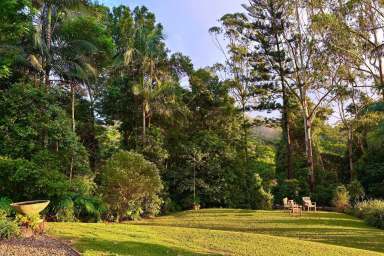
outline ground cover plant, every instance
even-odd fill
[[[328,212],[307,213],[302,217],[291,217],[287,212],[277,211],[263,211],[215,209],[196,211],[190,211],[153,219],[117,224],[49,223],[50,234],[72,241],[73,245],[86,255],[142,255],[146,256],[165,255],[323,255],[384,255],[384,232],[366,225],[363,221],[344,214]]]

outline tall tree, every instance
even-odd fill
[[[245,15],[240,13],[233,14],[226,14],[220,19],[221,27],[213,27],[208,31],[213,35],[218,47],[222,52],[226,59],[226,63],[222,68],[226,73],[227,83],[231,84],[232,92],[239,106],[242,116],[242,125],[243,147],[246,166],[248,163],[248,151],[249,129],[250,126],[247,115],[250,111],[254,104],[253,100],[256,89],[254,78],[255,74],[255,70],[253,66],[253,61],[250,55],[252,45],[249,39],[245,36],[247,29],[247,19]],[[227,45],[223,46],[221,38],[217,36],[223,35]]]
[[[144,7],[138,7],[132,12],[126,7],[121,6],[114,9],[113,26],[112,30],[118,33],[114,35],[118,49],[118,54],[117,59],[118,65],[115,66],[115,75],[122,76],[131,75],[132,77],[128,80],[130,85],[126,88],[133,93],[132,97],[141,102],[141,130],[142,146],[145,147],[146,137],[146,131],[149,124],[148,118],[151,107],[151,95],[154,89],[160,88],[165,81],[169,81],[170,77],[167,52],[164,42],[163,28],[161,24],[156,23],[155,16]]]
[[[286,147],[285,168],[287,171],[287,178],[291,180],[294,176],[292,162],[292,150],[290,130],[290,115],[289,111],[290,93],[286,83],[287,79],[290,74],[289,65],[289,61],[284,43],[284,32],[286,28],[288,19],[286,9],[288,4],[287,1],[275,0],[251,0],[249,4],[244,6],[248,13],[249,19],[248,24],[249,28],[244,36],[249,37],[250,40],[254,42],[254,52],[255,58],[262,58],[265,64],[262,68],[267,69],[263,72],[267,72],[271,75],[262,77],[260,80],[264,80],[264,88],[271,93],[273,102],[267,103],[265,107],[275,109],[276,107],[281,109],[282,115],[283,140]],[[277,97],[282,100],[282,105],[275,101]]]
[[[286,85],[292,95],[300,105],[302,112],[304,135],[308,173],[308,178],[311,191],[314,191],[315,183],[315,170],[313,150],[312,125],[318,111],[323,107],[330,104],[333,100],[335,91],[339,82],[336,78],[339,67],[334,65],[334,60],[328,54],[326,48],[322,47],[322,37],[313,28],[313,17],[322,11],[322,5],[316,6],[301,0],[295,0],[291,5],[286,8],[287,14],[289,18],[288,22],[291,26],[284,28],[284,39],[285,49],[287,54],[291,60],[290,65],[291,74],[286,81]]]
[[[51,49],[54,44],[52,40],[57,24],[61,22],[63,16],[67,15],[70,10],[87,2],[84,0],[34,0],[33,3],[34,7],[38,10],[37,14],[36,33],[35,39],[40,49],[43,64],[44,72],[44,80],[47,87],[50,85],[50,78],[53,64],[52,55]]]

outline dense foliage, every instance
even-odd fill
[[[219,20],[220,25],[209,30],[226,58],[227,62],[204,68],[194,67],[190,58],[180,53],[173,53],[167,48],[163,27],[146,7],[131,8],[122,5],[111,9],[90,1],[55,1],[1,0],[0,8],[0,196],[15,201],[49,198],[52,202],[47,212],[52,219],[60,221],[98,221],[104,217],[118,218],[147,216],[196,207],[219,207],[266,209],[278,204],[287,196],[301,203],[302,196],[309,196],[320,205],[334,205],[342,211],[348,204],[355,205],[366,197],[382,198],[384,194],[384,116],[382,99],[384,80],[381,51],[384,42],[375,36],[383,27],[376,24],[382,20],[383,3],[375,1],[313,1],[253,0],[244,6],[244,13],[226,14]],[[272,118],[253,118],[255,111],[266,111]],[[361,19],[367,15],[373,19]]]

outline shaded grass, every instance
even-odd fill
[[[291,217],[286,213],[278,211],[256,211],[213,209],[196,212],[185,212],[169,216],[138,222],[123,224],[93,224],[71,223],[49,223],[49,233],[73,241],[75,247],[86,255],[140,255],[144,256],[171,255],[256,255],[379,255],[384,255],[378,252],[384,252],[384,232],[367,226],[361,221],[347,215],[327,212],[306,214],[302,217]]]

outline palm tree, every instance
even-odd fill
[[[132,88],[135,95],[137,96],[141,96],[142,102],[141,106],[142,120],[142,144],[145,145],[146,139],[146,129],[148,126],[148,119],[151,108],[152,95],[157,94],[153,91],[161,87],[166,79],[165,73],[166,65],[167,53],[165,48],[163,30],[162,26],[159,24],[155,25],[155,17],[144,7],[134,9],[134,21],[132,29],[132,38],[127,42],[123,52],[122,52],[119,57],[124,60],[116,68],[120,70],[125,68],[130,73],[137,73],[137,84]]]
[[[39,10],[39,18],[40,22],[35,26],[37,27],[36,32],[35,38],[36,42],[40,49],[40,52],[42,56],[44,71],[44,80],[47,87],[50,85],[50,76],[52,68],[52,54],[51,50],[52,46],[52,38],[58,23],[64,14],[68,14],[70,10],[80,6],[86,2],[83,0],[33,0],[32,3],[35,8]]]

